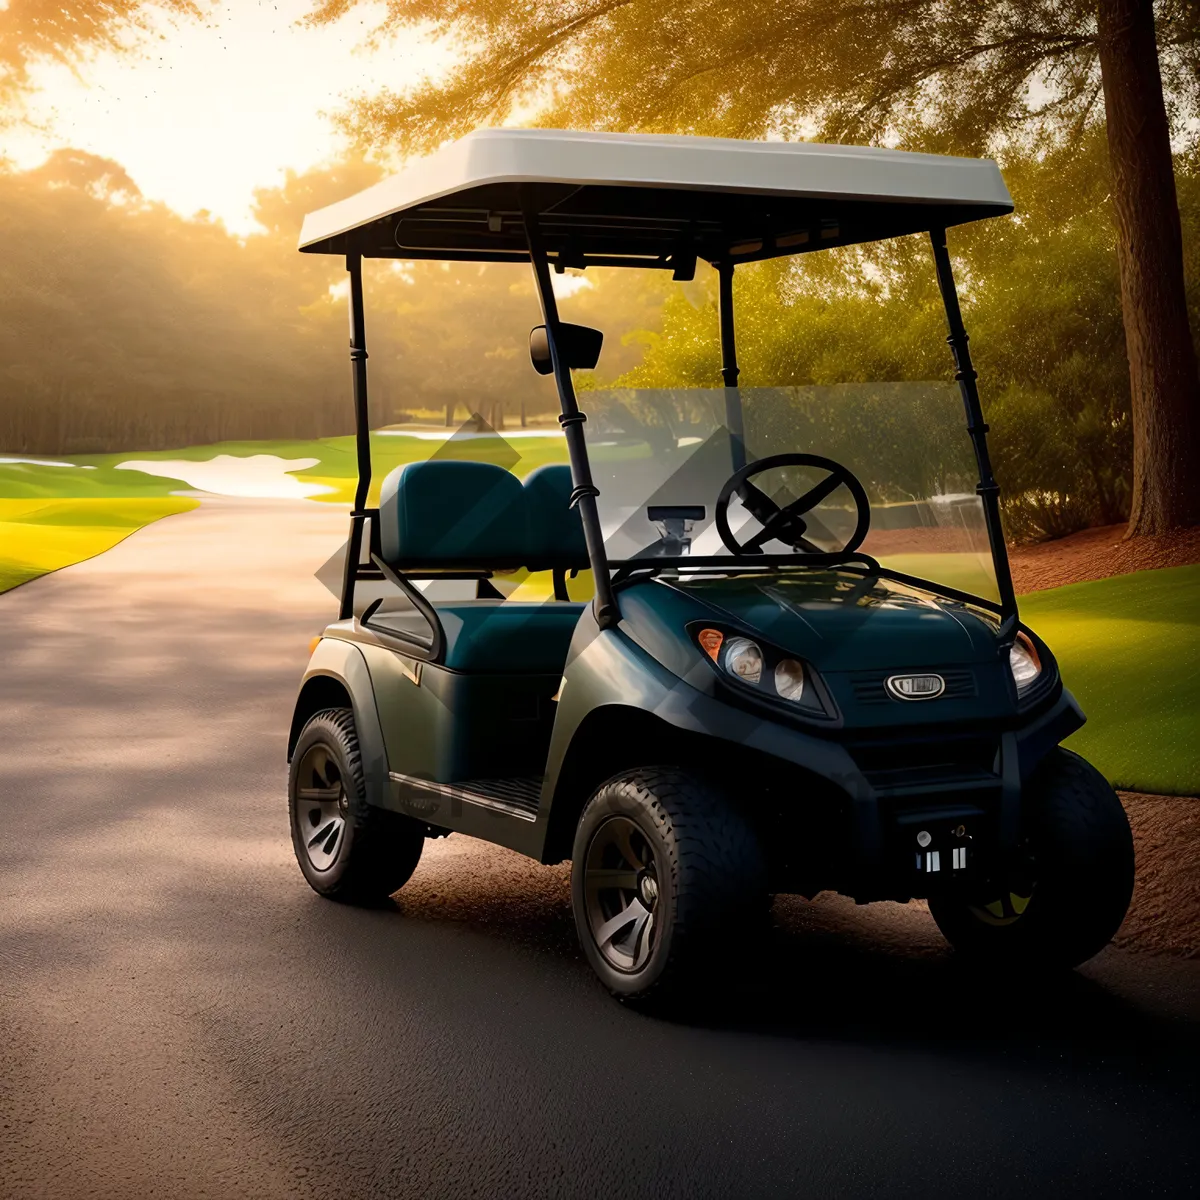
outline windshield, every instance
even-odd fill
[[[869,509],[869,530],[858,549],[893,569],[995,601],[999,594],[980,500],[974,490],[978,475],[956,386],[939,382],[726,389],[622,389],[586,391],[579,398],[588,419],[584,428],[609,560],[677,554],[729,555],[715,524],[718,496],[734,470],[738,394],[746,462],[786,453],[806,453],[834,460],[861,483]],[[804,547],[830,552],[842,550],[860,522],[852,484],[842,482],[802,517]],[[811,466],[779,466],[752,478],[753,487],[782,509],[831,476],[828,469]],[[729,533],[743,545],[761,532],[762,523],[734,495],[728,505]],[[760,544],[766,553],[792,553],[794,544],[770,537]]]

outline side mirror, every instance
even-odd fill
[[[571,324],[559,324],[558,351],[568,367],[574,369],[591,369],[596,366],[600,355],[603,339],[602,332],[593,328]],[[550,374],[553,370],[546,327],[540,324],[532,329],[530,335],[530,357],[535,370],[542,375]]]

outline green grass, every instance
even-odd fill
[[[1059,661],[1064,680],[1089,717],[1088,724],[1066,743],[1096,765],[1117,787],[1153,793],[1200,795],[1200,565],[1135,573],[1026,595],[1020,601],[1022,619],[1047,641]]]
[[[187,484],[177,480],[147,475],[133,470],[113,470],[109,464],[98,465],[93,469],[82,469],[78,466],[53,466],[45,463],[29,464],[0,463],[0,499],[62,499],[78,497],[130,498],[167,497],[170,492],[187,488]],[[62,458],[62,462],[92,463],[98,460],[86,458]],[[114,464],[132,456],[109,456]]]
[[[183,486],[179,481],[150,476],[134,471],[117,471],[107,467],[90,470],[34,464],[0,464],[0,593],[41,575],[100,554],[151,521],[196,507],[196,500],[168,494]]]

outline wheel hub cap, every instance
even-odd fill
[[[585,908],[589,930],[596,946],[607,962],[617,970],[628,973],[640,971],[648,962],[657,938],[655,909],[659,898],[659,885],[654,855],[649,842],[636,824],[628,817],[614,816],[602,823],[593,835],[586,854],[584,873]]]
[[[296,826],[308,859],[315,871],[329,870],[337,860],[344,842],[346,820],[349,804],[348,797],[337,761],[327,747],[317,744],[308,749],[301,761],[298,773],[298,784],[294,801]]]

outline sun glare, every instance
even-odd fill
[[[187,216],[205,209],[239,233],[255,229],[250,207],[253,189],[278,183],[286,167],[301,170],[336,156],[342,143],[329,118],[351,96],[389,86],[395,88],[445,68],[449,53],[413,35],[371,51],[362,45],[381,9],[357,8],[335,25],[310,29],[298,22],[312,7],[310,0],[249,3],[241,0],[217,6],[203,23],[182,22],[163,30],[164,38],[147,40],[139,56],[100,55],[77,76],[64,67],[42,66],[33,70],[38,92],[31,100],[29,128],[8,131],[6,153],[19,167],[34,167],[56,148],[71,146],[120,161],[148,198],[163,201]]]

